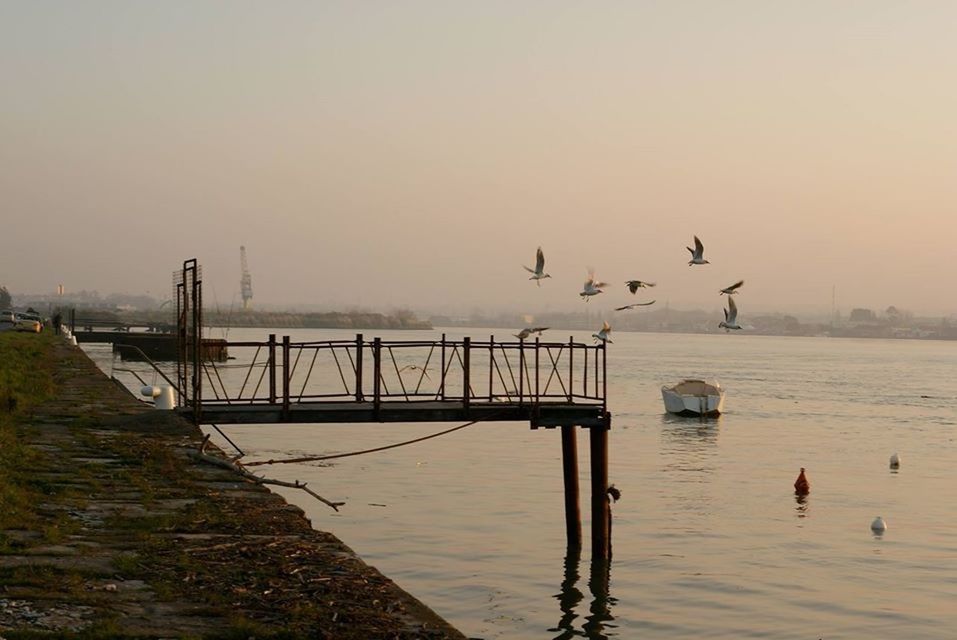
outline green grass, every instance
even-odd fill
[[[37,523],[33,507],[37,498],[37,487],[31,487],[25,470],[32,468],[39,462],[39,454],[21,443],[14,422],[38,403],[50,396],[54,388],[51,348],[53,337],[48,334],[32,334],[13,332],[0,333],[0,529],[18,528]]]

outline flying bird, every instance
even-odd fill
[[[739,330],[743,328],[737,323],[737,308],[734,300],[735,299],[729,296],[728,301],[728,309],[724,309],[725,321],[718,324],[719,328],[725,328],[727,333],[733,330]]]
[[[525,328],[521,330],[518,334],[512,334],[520,340],[523,340],[534,334],[542,335],[544,331],[549,329],[549,327],[536,327],[532,328]]]
[[[628,280],[626,284],[631,293],[635,294],[639,288],[653,287],[656,286],[656,283],[649,282],[645,282],[640,280]]]
[[[720,290],[718,294],[726,294],[731,295],[737,293],[737,289],[739,289],[744,283],[743,279],[727,287]]]
[[[655,300],[648,302],[640,303],[636,303],[619,307],[614,310],[620,311],[632,309],[638,307],[651,305],[655,303]]]
[[[531,280],[535,280],[537,285],[540,286],[541,279],[552,277],[550,275],[544,272],[544,256],[541,247],[538,247],[536,255],[536,264],[535,269],[533,269],[523,265],[524,269],[533,274],[529,279]]]
[[[589,270],[589,278],[584,284],[583,291],[579,293],[583,300],[587,302],[589,298],[598,294],[603,293],[602,287],[607,286],[607,283],[595,281],[593,270]]]
[[[604,321],[602,329],[598,333],[592,334],[595,339],[595,342],[598,343],[599,341],[603,342],[614,343],[610,339],[608,335],[612,330],[610,326],[607,321]]]
[[[690,247],[686,247],[692,255],[692,259],[688,262],[689,266],[694,265],[710,264],[709,261],[703,259],[703,253],[704,249],[703,245],[698,237],[694,236],[695,249],[691,249]]]

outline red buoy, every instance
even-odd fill
[[[810,485],[805,475],[805,468],[802,467],[798,476],[794,484],[795,492],[798,495],[807,495],[810,489]]]

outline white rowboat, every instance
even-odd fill
[[[661,390],[666,412],[681,415],[716,416],[720,414],[723,410],[725,394],[719,383],[693,379],[687,379],[671,386],[662,386]]]

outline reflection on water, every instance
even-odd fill
[[[807,513],[809,505],[808,502],[808,494],[795,494],[795,499],[796,505],[795,510],[798,518],[803,518],[807,517]]]
[[[721,416],[706,418],[679,416],[667,413],[662,415],[662,422],[665,426],[662,431],[664,437],[686,448],[693,448],[703,445],[713,446],[717,444]]]
[[[589,607],[589,612],[579,630],[575,626],[575,620],[581,615],[575,611],[586,597],[577,585],[580,578],[580,550],[569,548],[564,561],[564,574],[560,593],[554,596],[558,601],[562,614],[557,626],[548,630],[560,632],[553,640],[565,640],[570,638],[581,637],[591,640],[604,640],[616,634],[609,630],[614,629],[616,625],[610,624],[614,619],[610,609],[618,601],[609,594],[611,562],[601,560],[591,560],[588,586],[592,597]]]

